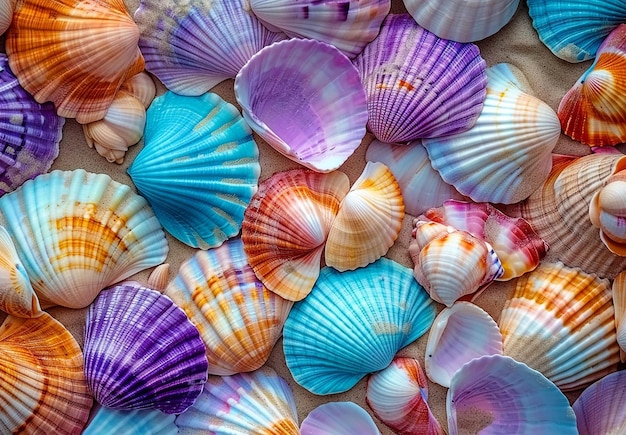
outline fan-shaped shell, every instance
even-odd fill
[[[619,371],[604,377],[585,389],[572,405],[576,418],[579,435],[608,434],[617,434],[626,432],[626,409],[623,405],[626,398],[626,371]]]
[[[103,118],[117,91],[123,82],[144,69],[144,61],[138,47],[139,30],[129,15],[122,0],[25,0],[17,3],[11,26],[6,34],[6,50],[11,68],[24,88],[40,103],[52,100],[59,116],[74,118],[80,123],[89,123]]]
[[[349,191],[350,187],[348,176],[338,170],[325,175],[304,168],[277,173],[262,182],[245,212],[242,228],[242,239],[249,262],[255,273],[267,288],[285,298],[293,301],[303,299],[311,290],[319,274],[324,245],[334,219],[338,212],[341,201]]]
[[[4,33],[8,28],[11,23],[13,14],[15,8],[15,4],[17,0],[0,0],[0,35]]]
[[[272,349],[282,334],[282,328],[293,303],[266,289],[256,277],[248,263],[241,239],[231,239],[218,248],[207,251],[198,251],[194,256],[183,263],[174,279],[165,290],[165,294],[184,310],[192,322],[198,329],[207,348],[210,374],[227,375],[256,370],[266,362]]]
[[[72,171],[56,171],[41,175],[23,184],[19,189],[0,198],[0,224],[4,225],[14,242],[19,256],[43,307],[54,305],[60,305],[72,308],[82,308],[90,304],[102,288],[126,278],[142,270],[163,263],[168,251],[168,245],[160,225],[145,199],[133,192],[130,187],[112,180],[108,175],[91,173],[79,169]]]
[[[619,347],[616,340],[613,306],[609,281],[573,268],[569,268],[560,263],[541,263],[538,268],[519,278],[514,293],[505,303],[498,321],[503,338],[503,354],[514,358],[539,371],[565,392],[586,386],[605,375],[616,370],[619,359]]]
[[[234,79],[237,73],[254,54],[264,47],[280,40],[286,39],[286,35],[270,31],[246,8],[247,3],[242,0],[218,1],[205,0],[190,2],[179,0],[141,0],[134,17],[141,32],[139,45],[146,62],[146,69],[156,75],[167,88],[181,95],[197,96],[206,92],[222,81],[230,78]]]
[[[318,406],[310,412],[302,422],[300,429],[300,435],[323,435],[327,434],[342,435],[351,435],[356,433],[364,435],[381,435],[371,416],[361,407],[353,402],[328,402]]]
[[[426,137],[437,137],[463,132],[473,126],[481,111],[486,94],[487,78],[485,73],[486,65],[480,54],[478,47],[473,44],[464,44],[443,39],[421,27],[407,14],[390,14],[385,18],[379,35],[354,61],[366,91],[369,120],[368,127],[377,138],[384,142],[404,142]]]
[[[485,202],[511,204],[523,200],[539,188],[550,172],[551,166],[551,153],[560,135],[561,127],[557,115],[547,104],[522,90],[512,66],[505,64],[498,64],[487,69],[488,81],[487,94],[482,110],[474,126],[465,132],[446,137],[422,139],[427,150],[433,167],[439,172],[445,181],[476,202]]]
[[[36,318],[28,319],[10,316],[6,318],[0,327],[0,376],[2,380],[0,387],[0,403],[2,403],[2,418],[0,418],[0,433],[40,433],[71,434],[80,433],[88,419],[92,401],[83,373],[83,355],[77,342],[65,327],[46,313]]]
[[[340,272],[328,267],[322,269],[320,276],[308,297],[294,305],[285,323],[283,334],[283,347],[287,366],[297,383],[313,393],[322,395],[343,392],[353,387],[358,381],[369,373],[381,370],[389,365],[398,351],[424,334],[430,326],[435,316],[435,307],[428,295],[414,280],[409,269],[383,257],[365,267],[352,271]]]
[[[143,434],[148,435],[177,435],[178,429],[174,422],[175,416],[170,414],[166,414],[156,409],[128,410],[116,410],[96,405],[92,417],[82,433],[82,435],[99,435],[106,434],[129,435]]]
[[[185,314],[171,299],[154,290],[129,282],[103,290],[89,308],[86,320],[84,345],[85,375],[91,391],[98,402],[104,406],[115,409],[158,409],[169,414],[182,412],[191,406],[200,394],[207,379],[208,364],[204,344],[198,331]]]
[[[620,347],[620,358],[622,362],[626,362],[626,271],[621,271],[615,278],[612,285],[612,293],[615,315],[615,322],[617,341]]]
[[[293,161],[320,172],[329,172],[341,166],[360,144],[366,132],[367,114],[365,92],[361,84],[358,72],[347,57],[330,45],[315,40],[294,39],[275,43],[261,50],[250,59],[237,75],[235,82],[235,96],[243,111],[244,118],[255,132],[268,142],[273,148]]]
[[[204,249],[217,246],[239,233],[245,210],[252,196],[256,192],[260,169],[258,158],[258,149],[251,132],[236,108],[216,94],[210,93],[195,97],[181,96],[169,91],[154,99],[147,112],[147,118],[143,147],[127,171],[140,193],[147,198],[164,228],[175,237],[187,245]]]

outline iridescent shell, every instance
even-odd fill
[[[249,373],[242,373],[229,376],[210,376],[202,393],[192,407],[176,417],[176,424],[181,432],[210,433],[226,433],[234,435],[264,434],[299,435],[297,410],[293,394],[286,381],[269,367],[264,367]]]
[[[557,115],[547,104],[524,91],[521,82],[516,77],[520,72],[509,64],[497,64],[487,69],[488,82],[487,94],[482,111],[473,127],[465,132],[446,137],[422,139],[432,164],[446,182],[452,185],[462,194],[470,197],[473,201],[510,204],[523,200],[540,187],[549,174],[552,164],[551,153],[560,136],[561,128]]]
[[[354,60],[367,94],[368,128],[382,142],[404,142],[420,138],[443,136],[462,132],[471,128],[479,115],[486,95],[487,77],[485,73],[486,65],[480,54],[478,47],[473,44],[464,44],[443,39],[419,26],[408,14],[390,14],[383,23],[380,34]]]
[[[174,422],[175,416],[171,414],[166,414],[156,409],[128,410],[116,410],[104,407],[97,404],[92,413],[92,417],[82,433],[82,435],[100,435],[105,434],[128,435],[174,435],[178,434],[178,429]]]
[[[291,37],[315,39],[327,43],[336,47],[349,57],[353,58],[361,52],[366,45],[376,37],[379,32],[382,22],[389,12],[391,7],[391,0],[348,0],[339,2],[335,1],[297,0],[249,0],[249,6],[254,14],[271,29],[281,30]]]
[[[620,347],[620,358],[622,362],[626,362],[626,271],[621,271],[615,278],[612,285],[612,292],[615,315],[615,322],[617,341]]]
[[[591,146],[615,145],[626,141],[626,24],[621,24],[611,32],[597,50],[595,61],[564,96],[560,102],[558,109],[558,114],[564,133],[576,140]]]
[[[283,332],[283,348],[287,366],[296,382],[314,394],[324,395],[347,391],[367,374],[383,369],[389,365],[398,351],[424,334],[431,325],[435,315],[434,303],[412,277],[410,269],[383,257],[365,267],[352,271],[340,272],[328,267],[323,268],[311,293],[302,301],[294,305],[285,324]]]
[[[453,377],[447,395],[447,410],[449,435],[456,435],[462,433],[478,433],[486,435],[509,434],[577,434],[575,415],[567,399],[560,390],[540,373],[509,357],[497,355],[491,355],[475,359],[464,365]]]
[[[88,389],[83,372],[83,355],[77,342],[66,328],[47,313],[43,313],[40,317],[27,319],[10,316],[6,318],[0,327],[0,396],[2,407],[2,418],[0,418],[0,433],[30,433],[73,434],[80,433],[88,419],[93,400]]]
[[[215,1],[205,0],[190,2],[179,0],[141,0],[134,17],[141,32],[139,46],[146,62],[146,69],[157,76],[167,88],[181,95],[197,96],[206,92],[222,81],[230,78],[234,79],[237,73],[254,54],[264,47],[280,40],[286,39],[286,35],[269,31],[248,9],[247,2],[242,0]]]
[[[156,291],[131,282],[104,289],[90,306],[86,319],[84,344],[85,374],[90,390],[99,404],[114,409],[158,409],[168,414],[179,413],[190,407],[199,396],[206,381],[208,365],[204,344],[198,331],[185,314],[172,300]]]
[[[561,263],[541,263],[537,269],[524,275],[517,280],[515,291],[505,303],[498,321],[503,338],[503,354],[514,358],[539,371],[565,392],[583,387],[616,370],[619,359],[619,347],[617,343],[610,284],[608,280],[565,266]]]
[[[439,423],[430,410],[427,402],[428,398],[428,381],[417,359],[402,357],[395,357],[391,364],[382,370],[369,376],[367,383],[366,398],[367,403],[377,417],[393,430],[397,435],[443,435],[444,431]]]
[[[199,251],[191,258],[182,263],[177,275],[164,292],[183,310],[198,329],[205,344],[209,363],[209,374],[226,375],[256,370],[266,362],[275,344],[282,335],[282,328],[293,303],[266,289],[256,277],[248,263],[241,239],[231,239],[218,248],[207,251]]]
[[[138,46],[139,30],[129,15],[122,0],[83,1],[79,0],[24,0],[17,3],[11,26],[6,34],[6,50],[11,68],[24,88],[40,103],[52,100],[59,116],[74,118],[80,123],[89,123],[103,118],[117,91],[123,82],[144,69],[144,62]]]
[[[626,407],[623,406],[626,399],[626,371],[619,371],[604,377],[585,389],[572,405],[576,418],[577,427],[580,435],[611,434],[620,434],[626,432]]]
[[[153,100],[148,110],[143,147],[127,171],[142,196],[146,197],[163,227],[177,239],[190,246],[205,249],[217,246],[239,233],[245,210],[252,196],[256,192],[260,169],[258,158],[258,148],[247,125],[236,108],[216,94],[208,93],[195,97],[185,97],[169,91]]]
[[[79,169],[72,171],[56,171],[41,175],[23,184],[19,189],[0,198],[0,224],[5,226],[15,244],[19,256],[43,307],[57,305],[73,308],[80,308],[88,306],[103,288],[128,277],[140,271],[161,264],[167,256],[168,247],[164,232],[145,199],[133,192],[131,187],[112,180],[108,175],[91,173]]]
[[[404,216],[404,205],[399,185],[391,172],[384,164],[368,162],[360,176],[355,182],[341,202],[339,209],[328,234],[324,250],[324,256],[326,264],[340,271],[349,270],[364,266],[376,260],[387,253],[388,249],[393,245],[399,234]]]
[[[255,132],[270,144],[273,148],[293,161],[320,172],[329,172],[341,166],[360,144],[366,132],[367,112],[365,92],[361,84],[358,72],[347,57],[332,46],[319,41],[300,39],[293,39],[274,43],[255,54],[238,73],[235,82],[235,96],[243,111],[244,118]]]
[[[323,435],[327,434],[340,435],[352,435],[357,433],[361,435],[381,435],[371,416],[361,407],[353,402],[328,402],[320,405],[313,409],[302,422],[300,429],[300,435]]]
[[[242,239],[249,262],[255,273],[267,288],[285,298],[294,301],[304,298],[311,290],[320,272],[321,262],[325,242],[342,200],[350,189],[348,176],[338,170],[325,175],[304,168],[277,173],[262,182],[245,212],[242,228]]]

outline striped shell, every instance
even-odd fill
[[[355,433],[362,435],[381,435],[371,416],[360,406],[353,402],[340,402],[334,401],[321,404],[311,411],[302,422],[300,429],[300,435],[322,435],[326,434],[341,435],[351,435]]]

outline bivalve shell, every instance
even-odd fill
[[[572,405],[576,417],[577,427],[580,435],[609,434],[618,434],[626,432],[626,409],[623,405],[626,398],[626,371],[619,371],[604,377],[585,389]]]
[[[328,402],[318,406],[310,412],[302,422],[300,429],[300,435],[322,435],[326,434],[341,435],[351,435],[357,433],[363,435],[381,435],[371,416],[361,407],[353,402]]]
[[[83,431],[81,435],[101,435],[106,434],[129,435],[135,435],[139,434],[148,435],[174,435],[178,434],[178,429],[174,422],[175,416],[171,414],[166,414],[156,409],[126,410],[116,410],[104,407],[98,404],[94,408],[93,414],[88,424]]]

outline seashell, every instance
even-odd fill
[[[349,191],[350,185],[347,175],[339,171],[323,174],[305,169],[295,169],[274,174],[259,185],[259,189],[252,199],[245,212],[242,227],[242,238],[249,263],[256,275],[268,289],[287,299],[295,301],[302,299],[310,292],[320,272],[321,262],[325,242],[333,221],[338,212],[340,203]]]
[[[49,103],[41,104],[37,103],[29,93],[21,87],[17,79],[10,69],[6,55],[0,53],[0,144],[2,151],[0,155],[0,195],[14,190],[25,181],[48,171],[59,152],[59,143],[62,137],[62,129],[66,119],[57,116],[53,105]]]
[[[386,254],[397,238],[401,229],[404,216],[404,205],[399,185],[391,172],[384,164],[368,162],[363,171],[341,202],[339,209],[328,234],[324,250],[326,264],[340,271],[349,270],[364,266],[376,260]]]
[[[239,233],[245,209],[256,190],[260,171],[257,146],[248,127],[236,108],[216,94],[209,93],[196,97],[181,96],[169,91],[155,99],[148,109],[143,148],[127,170],[138,190],[150,203],[164,228],[177,239],[190,246],[203,249],[217,246]]]
[[[93,413],[93,416],[83,431],[81,435],[99,435],[106,434],[129,435],[141,434],[150,435],[175,435],[179,432],[177,426],[174,424],[175,416],[170,414],[166,414],[156,409],[128,410],[116,410],[104,407],[97,404]]]
[[[250,59],[237,75],[235,82],[235,96],[243,111],[243,116],[253,130],[279,152],[288,158],[304,166],[319,172],[329,172],[339,168],[360,144],[366,132],[367,110],[365,95],[357,70],[345,56],[335,48],[325,43],[312,40],[294,39],[275,43],[261,50]]]
[[[146,201],[132,191],[130,187],[112,180],[108,175],[91,173],[78,169],[73,171],[56,171],[41,175],[23,184],[19,189],[0,198],[0,225],[4,225],[14,242],[19,257],[43,308],[54,305],[59,305],[71,308],[82,308],[90,304],[102,288],[126,278],[142,270],[163,263],[168,251],[168,245],[160,225]]]
[[[11,23],[15,7],[16,0],[2,0],[0,3],[0,35],[4,33],[8,28]]]
[[[384,369],[369,376],[367,383],[366,398],[367,404],[373,411],[375,416],[381,420],[397,434],[402,435],[441,435],[445,433],[431,411],[428,405],[428,381],[417,359],[403,357],[395,357],[391,364]]]
[[[323,395],[339,393],[350,389],[362,378],[368,374],[383,369],[389,365],[398,351],[424,334],[433,322],[436,310],[433,302],[413,278],[409,269],[383,257],[365,267],[352,271],[340,272],[328,267],[323,268],[311,293],[291,310],[283,329],[283,348],[287,366],[296,382],[314,394]]]
[[[540,433],[577,434],[575,415],[566,397],[547,379],[541,373],[509,357],[498,355],[491,355],[475,359],[466,364],[453,376],[446,402],[449,435],[455,435],[463,431],[459,430],[471,427],[473,432],[487,435],[504,434],[525,434]]]
[[[439,172],[444,181],[454,186],[460,193],[469,197],[475,202],[485,202],[509,204],[521,201],[537,190],[548,176],[552,165],[551,153],[560,136],[561,128],[557,115],[547,104],[525,92],[516,76],[520,74],[512,65],[500,63],[487,69],[488,80],[487,95],[481,112],[474,126],[468,131],[450,136],[438,138],[427,138],[422,141],[428,152],[433,168]]]
[[[618,371],[604,377],[585,389],[572,405],[576,417],[577,427],[580,435],[607,434],[617,434],[626,432],[626,410],[623,406],[626,389],[626,371]]]
[[[300,435],[323,435],[327,434],[340,435],[351,435],[356,433],[364,435],[380,435],[381,433],[378,429],[371,416],[361,407],[353,402],[345,401],[347,402],[329,402],[321,404],[311,411],[302,422],[300,429]]]
[[[503,354],[514,358],[539,371],[565,392],[584,387],[605,375],[616,370],[619,359],[619,347],[616,340],[613,306],[609,281],[573,268],[569,268],[560,263],[541,263],[538,268],[518,279],[514,293],[505,303],[498,322],[503,338]]]
[[[255,433],[293,435],[299,435],[297,411],[293,394],[286,381],[282,378],[270,367],[264,367],[249,373],[242,373],[229,376],[210,376],[202,393],[192,407],[176,417],[176,424],[181,432],[193,430],[203,433],[228,433],[234,435],[246,435]]]
[[[285,34],[268,31],[248,9],[247,3],[242,0],[185,2],[180,0],[170,0],[165,2],[157,0],[141,0],[134,17],[141,32],[139,46],[146,62],[146,69],[155,74],[166,87],[180,95],[197,96],[208,91],[223,80],[234,79],[237,73],[254,54],[264,47],[280,40],[287,39]]]
[[[367,128],[381,141],[390,143],[411,141],[419,138],[445,136],[465,131],[473,126],[481,111],[486,94],[487,78],[485,71],[486,65],[477,46],[473,44],[464,44],[443,39],[421,27],[407,14],[390,14],[383,23],[380,34],[353,61],[358,70],[366,92],[369,119]]]
[[[626,24],[621,24],[611,32],[597,50],[595,61],[564,96],[560,102],[558,109],[558,114],[564,133],[576,140],[591,146],[615,145],[626,141],[626,72]]]
[[[156,86],[149,74],[144,71],[131,77],[122,84],[120,90],[129,93],[141,102],[146,110],[156,96]]]
[[[400,187],[405,207],[405,213],[416,216],[431,208],[440,206],[447,199],[465,199],[453,186],[444,182],[438,172],[433,169],[425,149],[418,141],[412,142],[407,145],[397,144],[390,144],[374,139],[369,145],[366,152],[366,160],[373,162],[379,161],[386,165],[395,177]]]
[[[448,308],[444,308],[437,316],[429,333],[425,355],[425,368],[428,379],[449,389],[452,377],[465,363],[485,355],[502,355],[503,351],[501,334],[497,324],[486,311],[472,303],[459,301]]]
[[[147,287],[161,292],[166,288],[169,283],[170,275],[170,263],[163,263],[152,270],[147,280]]]
[[[611,0],[604,2],[595,2],[591,3],[585,0],[528,0],[527,4],[533,27],[537,31],[539,38],[557,57],[572,63],[582,62],[593,58],[602,42],[613,29],[626,21],[626,2],[622,0]]]
[[[86,319],[84,348],[85,366],[85,376],[92,394],[101,405],[115,409],[158,409],[167,414],[180,413],[190,407],[200,394],[207,379],[208,364],[204,345],[198,331],[179,307],[169,298],[156,291],[132,282],[126,282],[102,291],[90,306]]]
[[[615,278],[612,285],[612,293],[615,316],[615,322],[617,341],[620,348],[620,359],[622,363],[626,361],[626,271],[621,271]]]
[[[441,38],[462,42],[472,42],[481,40],[496,33],[508,23],[516,13],[520,0],[509,0],[501,1],[495,0],[475,2],[477,1],[454,0],[441,3],[435,0],[402,0],[407,10],[418,24]]]
[[[617,174],[613,175],[606,180],[606,184],[593,195],[589,209],[589,216],[593,226],[600,229],[600,239],[611,252],[620,256],[626,256],[626,170],[621,170]]]
[[[0,400],[2,404],[2,418],[0,418],[0,433],[40,433],[71,434],[80,433],[88,419],[92,401],[83,373],[83,355],[77,342],[64,326],[44,311],[40,317],[28,319],[8,316],[0,327],[0,376],[2,380],[0,387]]]
[[[247,260],[242,241],[238,239],[231,239],[218,248],[207,251],[197,251],[193,257],[182,263],[177,275],[165,290],[165,294],[181,307],[197,328],[205,344],[209,363],[209,374],[226,375],[256,370],[266,362],[275,344],[282,334],[282,328],[293,303],[266,289],[256,277]]]
[[[6,34],[6,50],[11,68],[24,88],[40,103],[48,101],[53,102],[58,115],[67,118],[74,118],[81,124],[89,123],[103,118],[123,81],[144,70],[144,61],[137,45],[139,38],[139,30],[129,15],[123,2],[119,0],[84,1],[76,0],[26,0],[17,2],[11,26]]]
[[[288,0],[247,0],[251,11],[269,28],[283,31],[291,38],[306,38],[320,41],[334,46],[350,58],[357,56],[370,41],[374,40],[380,31],[381,24],[391,9],[391,0],[349,0],[341,2],[331,2],[311,0],[300,1]]]

